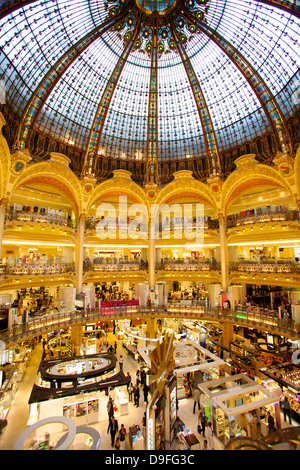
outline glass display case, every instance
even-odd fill
[[[71,419],[75,420],[76,424],[79,425],[89,424],[93,423],[98,422],[99,404],[99,398],[93,397],[86,397],[86,399],[78,401],[73,400],[69,399],[69,402],[65,402],[63,405],[63,416]]]

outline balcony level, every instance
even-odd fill
[[[294,340],[300,340],[300,325],[291,320],[285,320],[278,318],[278,313],[259,308],[235,311],[217,308],[213,309],[202,306],[188,307],[177,304],[164,307],[146,307],[136,306],[128,308],[124,307],[118,307],[99,310],[80,312],[64,312],[46,315],[31,320],[25,324],[15,326],[7,330],[1,332],[0,339],[8,346],[13,343],[20,342],[55,329],[68,328],[78,325],[83,325],[94,322],[114,320],[139,318],[145,321],[149,318],[169,318],[186,319],[198,321],[205,321],[222,323],[227,322],[264,331],[267,329],[270,333],[279,335]]]

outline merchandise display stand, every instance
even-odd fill
[[[261,409],[270,410],[278,423],[278,413],[279,409],[278,402],[278,396],[254,381],[244,374],[238,374],[233,376],[223,377],[217,380],[200,384],[200,388],[205,395],[209,398],[209,416],[213,426],[214,435],[224,447],[232,437],[247,436],[256,439],[258,434],[257,424],[261,424],[260,419]]]
[[[120,416],[128,415],[128,399],[126,398],[126,394],[118,388],[115,389],[116,393],[116,403],[119,409],[119,412]]]
[[[218,379],[220,367],[225,366],[225,362],[221,359],[209,351],[190,339],[185,339],[175,344],[175,367],[174,372],[177,378],[177,385],[178,399],[186,398],[192,395],[194,383],[193,376],[194,378],[196,373],[203,373],[206,379]]]

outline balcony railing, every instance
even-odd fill
[[[75,263],[65,264],[38,264],[32,263],[34,264],[0,264],[0,276],[9,275],[45,275],[69,273],[75,271]]]
[[[234,272],[261,273],[279,273],[277,274],[295,273],[300,274],[300,264],[295,262],[291,260],[263,260],[259,262],[250,260],[246,260],[239,262],[233,262],[229,263],[229,271]]]
[[[63,227],[76,228],[76,222],[72,220],[65,217],[54,214],[45,214],[30,212],[18,211],[14,211],[14,212],[6,214],[6,222],[16,221],[21,222],[42,224],[58,226]]]
[[[171,271],[189,271],[193,272],[204,271],[220,271],[221,267],[220,263],[216,262],[209,261],[187,260],[189,261],[183,260],[166,260],[158,264],[157,262],[156,269],[160,270]]]
[[[293,211],[267,211],[260,214],[253,214],[245,212],[245,214],[237,214],[227,217],[227,228],[231,228],[236,227],[257,224],[272,222],[299,221],[299,210]]]
[[[164,231],[166,231],[169,227],[171,232],[179,230],[184,231],[184,221],[180,219],[175,221],[171,218],[167,225],[160,222],[156,225],[156,230],[158,230],[160,234]],[[213,220],[209,219],[203,221],[203,226],[204,230],[213,230],[219,228],[219,223],[218,219]],[[86,220],[85,227],[88,230],[95,230],[98,224],[101,220],[100,218],[92,217]],[[117,221],[112,219],[111,223],[107,218],[107,225],[112,229],[116,229],[116,230],[127,227],[127,222],[123,223]],[[197,226],[196,220],[191,223],[190,230],[196,230]]]
[[[185,227],[185,224],[183,220],[180,220],[176,221],[172,220],[168,223],[161,223],[161,222],[156,225],[156,229],[159,230],[160,235],[163,233],[167,233],[168,231],[176,233],[176,231],[183,233],[185,229],[188,230],[195,231],[198,227],[199,229],[197,222],[195,221],[190,224],[190,227],[187,223],[187,227]],[[200,223],[200,227],[204,230],[217,230],[219,227],[219,223],[218,219],[213,220],[211,219],[205,219],[204,221]]]
[[[163,307],[122,306],[120,307],[78,312],[64,312],[40,316],[29,321],[25,324],[17,325],[12,326],[10,329],[0,332],[0,340],[7,342],[23,341],[27,338],[40,334],[45,331],[52,331],[61,327],[70,327],[77,324],[88,323],[106,320],[110,318],[120,317],[129,318],[132,316],[141,318],[151,316],[163,317],[166,316],[198,320],[210,318],[213,321],[231,321],[240,324],[249,323],[255,328],[270,328],[270,331],[279,330],[287,337],[300,338],[300,325],[291,320],[282,319],[278,317],[278,312],[260,308],[239,309],[235,311],[217,308],[210,308],[198,306],[184,306],[176,304]]]
[[[88,271],[99,272],[114,272],[135,271],[142,271],[147,269],[148,265],[147,261],[122,261],[112,260],[109,262],[105,262],[97,260],[92,261],[94,262],[86,261],[84,263],[84,272],[90,272]]]

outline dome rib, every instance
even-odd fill
[[[219,157],[219,152],[214,128],[206,101],[204,95],[197,77],[186,51],[180,42],[174,23],[172,21],[171,26],[171,31],[176,44],[177,49],[179,53],[192,89],[200,119],[203,131],[205,142],[208,159],[208,164],[211,173],[216,175],[221,173]]]
[[[158,77],[158,52],[157,19],[154,19],[152,29],[153,41],[151,52],[151,66],[150,77],[149,100],[148,122],[147,137],[147,183],[157,183],[158,175],[157,171],[158,167],[157,163],[158,161],[158,101],[157,97]]]
[[[123,70],[124,66],[133,47],[135,41],[140,31],[141,22],[136,26],[131,38],[127,43],[108,81],[99,104],[93,124],[85,157],[84,169],[83,174],[93,174],[95,171],[96,162],[102,133],[105,123],[106,116],[116,87]]]

